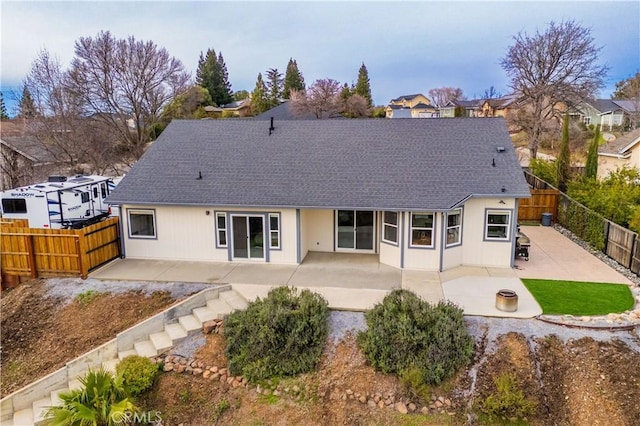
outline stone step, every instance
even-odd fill
[[[32,406],[33,412],[33,420],[34,424],[38,424],[44,421],[45,417],[44,417],[47,410],[52,404],[50,397],[47,397],[33,402]]]
[[[158,353],[160,353],[174,346],[172,339],[166,331],[161,332],[153,333],[149,335],[150,340]]]
[[[236,310],[243,310],[247,308],[248,304],[247,300],[235,291],[231,290],[232,291],[223,291],[219,293],[219,298]]]
[[[78,378],[74,379],[73,379],[68,382],[68,386],[69,390],[73,390],[80,389],[84,386],[82,384]]]
[[[197,319],[194,315],[186,315],[178,319],[180,325],[187,331],[188,335],[192,335],[196,334],[200,332],[202,327],[202,322]]]
[[[128,356],[133,355],[137,355],[137,353],[135,349],[132,349],[124,351],[118,353],[118,359],[121,360]]]
[[[188,333],[182,325],[178,322],[179,323],[174,323],[165,325],[165,329],[164,330],[169,336],[175,345],[183,341],[188,335]]]
[[[152,357],[157,355],[157,350],[153,344],[150,340],[142,341],[134,344],[134,348],[137,354],[144,357]]]
[[[102,366],[105,370],[114,374],[116,373],[116,367],[120,360],[118,358],[114,358],[103,362]]]
[[[61,392],[67,392],[70,390],[66,388],[62,389],[58,389],[51,391],[50,395],[50,399],[52,403],[52,405],[58,405],[62,404],[62,401],[59,396]]]
[[[218,312],[207,306],[205,307],[196,308],[192,310],[192,315],[196,317],[196,318],[201,324],[207,321],[219,318],[218,317]]]
[[[223,300],[219,299],[213,299],[208,301],[207,302],[207,307],[211,310],[216,313],[216,317],[211,319],[223,319],[227,315],[231,313],[235,309]]]
[[[33,425],[34,421],[33,414],[33,407],[28,407],[24,409],[14,412],[13,417],[13,425],[19,426]]]

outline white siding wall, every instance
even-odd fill
[[[511,225],[517,220],[517,213],[515,210],[515,199],[505,198],[503,199],[471,199],[465,205],[463,223],[463,249],[462,264],[471,266],[510,267],[513,255],[513,243],[510,241],[484,241],[485,213],[485,209],[500,210],[511,210]],[[503,200],[506,204],[500,204],[499,200]]]
[[[379,262],[397,268],[401,268],[401,252],[403,244],[401,240],[402,225],[404,216],[406,221],[406,213],[400,212],[398,216],[398,243],[396,246],[380,241],[384,231],[382,228],[383,224],[382,212],[377,214],[379,243],[378,242]]]
[[[215,222],[216,218],[215,212],[256,212],[265,213],[263,209],[231,209],[207,207],[165,206],[150,207],[146,206],[122,206],[123,237],[125,241],[125,256],[132,258],[179,260],[218,261],[223,262],[228,261],[228,248],[216,248]],[[281,250],[270,250],[270,262],[283,264],[296,262],[297,255],[296,220],[295,210],[291,209],[269,211],[271,213],[280,213],[280,220]],[[128,231],[128,217],[127,210],[132,209],[155,210],[156,230],[157,239],[141,239],[129,238]],[[227,222],[227,240],[231,241],[232,235],[230,223]],[[265,221],[265,241],[269,241],[268,226],[268,221]]]
[[[329,252],[334,252],[334,210],[302,210],[302,232],[306,234],[306,238],[307,244],[306,248],[308,251]]]
[[[433,233],[434,243],[434,248],[414,248],[410,247],[411,243],[411,214],[407,212],[405,215],[403,235],[404,235],[404,269],[411,269],[435,271],[439,270],[441,235],[441,225],[442,218],[440,214],[434,212],[434,229]]]

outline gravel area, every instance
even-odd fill
[[[330,311],[329,320],[329,339],[335,344],[337,343],[345,337],[347,333],[352,332],[356,333],[366,329],[366,325],[364,313],[360,312],[340,311]]]
[[[590,253],[595,256],[624,276],[632,282],[636,284],[636,286],[640,286],[640,277],[602,252],[593,249],[589,244],[582,240],[572,232],[561,226],[554,223],[554,229],[561,233]]]
[[[44,280],[47,288],[47,295],[62,299],[65,303],[69,303],[79,294],[89,291],[94,291],[108,293],[125,293],[131,291],[141,291],[148,295],[154,292],[163,291],[169,292],[174,299],[179,299],[200,291],[211,286],[210,284],[175,282],[165,282],[105,281],[93,279],[89,279],[83,280],[79,278],[52,278]]]
[[[191,336],[190,336],[175,346],[169,351],[168,355],[179,355],[186,358],[193,358],[196,351],[200,348],[205,345],[206,339],[204,334],[196,334]]]

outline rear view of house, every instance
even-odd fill
[[[511,267],[514,254],[518,198],[529,197],[529,190],[502,119],[437,119],[429,120],[353,120],[239,121],[235,120],[173,121],[106,200],[120,207],[124,254],[132,258],[299,264],[310,251],[376,254],[380,262],[394,267],[437,271],[464,265]]]

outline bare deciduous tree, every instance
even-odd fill
[[[369,101],[363,96],[358,94],[354,94],[346,98],[343,102],[342,111],[344,116],[351,118],[363,118],[371,116],[371,109],[369,106]]]
[[[179,60],[170,56],[168,52],[151,41],[139,41],[132,37],[125,39],[117,39],[109,32],[102,31],[95,37],[81,37],[75,44],[75,55],[69,72],[68,87],[82,103],[85,114],[93,116],[107,124],[112,131],[117,134],[124,150],[135,160],[143,154],[145,145],[150,139],[150,130],[159,122],[162,108],[178,94],[184,92],[190,77]]]
[[[318,119],[324,119],[338,116],[341,110],[340,94],[341,88],[340,83],[332,79],[318,79],[311,86],[304,91],[291,91],[290,107],[294,115],[301,116],[312,115]]]
[[[536,158],[537,152],[545,121],[552,119],[559,119],[568,105],[576,104],[593,95],[603,86],[608,67],[598,64],[598,55],[601,49],[595,46],[590,29],[582,27],[574,21],[570,20],[559,23],[551,22],[546,30],[530,36],[523,31],[514,37],[514,44],[510,46],[505,57],[501,59],[501,65],[511,80],[511,89],[520,97],[519,103],[528,108],[527,120],[518,123],[528,135],[531,158]]]
[[[436,88],[429,90],[428,94],[430,99],[436,107],[443,107],[447,104],[452,101],[463,100],[464,98],[462,89],[458,88],[448,87],[444,87],[440,88]]]

